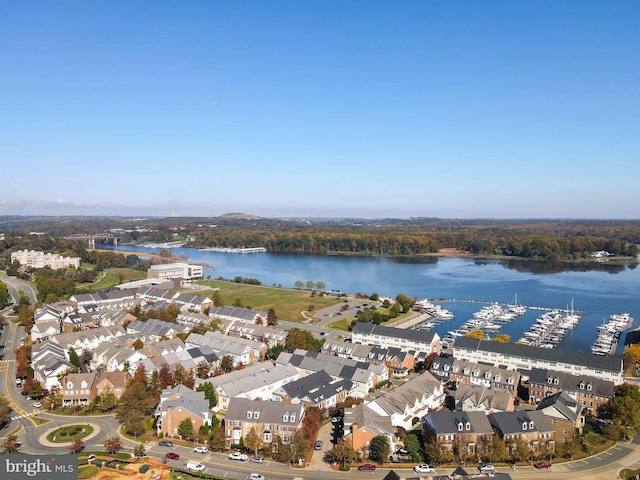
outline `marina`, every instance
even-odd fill
[[[591,349],[591,353],[598,355],[610,355],[614,353],[616,349],[622,332],[630,328],[633,324],[633,318],[627,313],[623,313],[621,314],[612,314],[610,317],[608,322],[597,327],[597,337]]]

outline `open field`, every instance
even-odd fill
[[[101,272],[98,278],[95,282],[87,284],[80,284],[79,288],[88,288],[95,291],[102,289],[109,288],[122,283],[146,278],[146,272],[129,268],[109,268],[102,272]]]
[[[240,299],[243,306],[258,310],[266,311],[270,308],[274,309],[279,319],[287,321],[304,322],[301,311],[308,311],[310,304],[316,310],[341,303],[344,300],[327,296],[321,297],[311,297],[309,290],[302,290],[241,284],[216,280],[208,280],[197,283],[219,289],[225,305],[233,305],[236,300]],[[193,292],[210,297],[211,291],[207,289]]]

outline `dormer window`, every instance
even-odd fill
[[[254,414],[254,418],[256,419],[260,418],[259,417],[260,412],[259,411],[255,411]]]
[[[67,389],[71,389],[73,388],[73,384],[70,380],[67,384]]]
[[[465,368],[463,372],[465,375],[469,374],[470,369],[469,368]]]
[[[294,424],[296,417],[295,413],[290,415],[290,419],[289,419],[292,424],[293,422]]]
[[[458,427],[458,431],[463,431],[463,423],[461,422],[459,422]]]
[[[459,367],[458,366],[454,366],[452,369],[453,372],[456,373],[459,371]]]
[[[509,377],[508,379],[508,383],[511,384],[515,383],[514,382],[514,381],[513,377]]]
[[[522,428],[525,432],[527,429],[527,422],[525,422],[527,421],[523,422],[522,427]]]
[[[485,373],[485,378],[489,379],[491,376],[491,371],[490,373],[489,371]]]
[[[591,391],[592,390],[592,386],[591,384],[587,384],[586,388],[587,388],[588,391]]]
[[[479,370],[475,369],[477,370],[474,370],[473,374],[475,377],[479,376]]]
[[[81,383],[81,387],[82,389],[86,389],[87,387],[87,382],[83,380]]]
[[[582,391],[585,387],[584,383],[582,381],[579,386],[579,387]]]
[[[551,384],[553,380],[552,377],[548,377],[547,379],[547,383],[550,384]]]
[[[554,380],[554,384],[557,385],[559,384],[559,379],[556,377]]]
[[[247,411],[247,418],[250,419],[253,417],[253,411]]]
[[[531,421],[529,423],[529,429],[532,430],[534,429],[534,423],[535,422]]]
[[[448,371],[450,369],[450,365],[445,365],[444,368],[445,371]]]
[[[288,413],[285,413],[283,416],[283,422],[287,422],[289,421],[289,417]]]
[[[471,430],[471,426],[470,422],[466,422],[465,427],[466,430],[469,431]]]

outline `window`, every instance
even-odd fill
[[[264,442],[267,443],[271,443],[272,439],[272,434],[270,431],[266,431],[265,433],[264,431]]]
[[[253,417],[253,413],[252,411],[248,411],[246,412],[247,418],[247,419],[251,419]]]
[[[565,434],[567,434],[567,429],[565,428],[563,428],[563,434],[567,435]]]
[[[527,430],[527,422],[525,422],[527,421],[523,422],[522,427],[523,430]]]
[[[459,422],[458,427],[458,431],[462,431],[463,429],[463,423],[461,422]]]
[[[465,427],[465,428],[467,431],[471,430],[471,426],[470,422],[466,422]]]
[[[288,422],[289,418],[289,416],[286,412],[283,416],[283,422]]]
[[[259,418],[260,413],[259,411],[255,411],[254,414],[254,418],[257,419]]]
[[[579,386],[579,387],[582,391],[584,388],[585,387],[583,382],[581,382]]]
[[[587,384],[586,388],[587,388],[588,391],[591,391],[592,390],[592,386],[591,384]]]
[[[296,417],[295,413],[294,413],[290,415],[290,422],[294,423],[296,418]]]
[[[532,421],[529,422],[529,427],[530,429],[534,429],[534,422]]]

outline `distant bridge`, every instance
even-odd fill
[[[100,243],[111,243],[117,246],[118,244],[118,238],[112,234],[107,232],[95,234],[76,234],[64,237],[65,239],[72,240],[80,240],[87,241],[89,248],[95,248],[95,244],[97,239]]]

